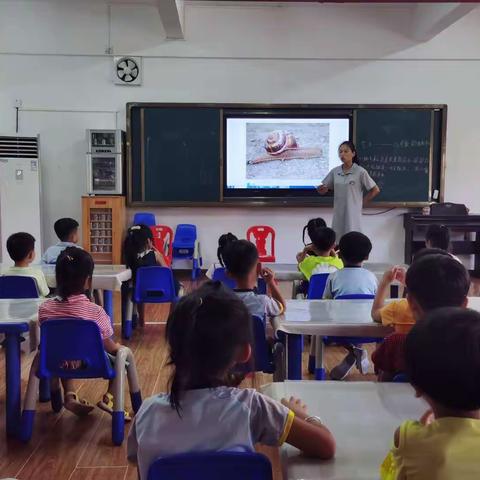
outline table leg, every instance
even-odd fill
[[[20,349],[21,338],[19,333],[5,333],[5,339],[3,344],[5,348],[6,366],[6,430],[8,436],[16,436],[19,427],[21,415],[21,390],[20,386],[21,380]]]
[[[110,318],[112,326],[113,328],[113,292],[110,290],[104,290],[103,294],[104,296],[104,308],[107,314]]]
[[[290,380],[301,380],[302,376],[302,350],[303,344],[301,335],[287,334],[287,378]]]
[[[315,380],[326,380],[326,372],[324,366],[323,358],[324,344],[323,337],[319,335],[314,336],[315,346]]]

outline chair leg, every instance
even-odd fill
[[[51,401],[52,409],[56,414],[61,411],[63,407],[63,402],[64,404],[63,397],[62,389],[61,387],[59,378],[52,378],[50,382]]]
[[[317,335],[312,338],[312,343],[315,342],[315,369],[314,371],[316,380],[326,380],[326,371],[324,367],[323,360],[324,344],[322,336]]]
[[[136,414],[142,403],[142,398],[139,384],[138,375],[133,355],[130,349],[128,349],[127,356],[127,360],[128,366],[126,367],[132,407]]]
[[[27,443],[32,437],[36,406],[37,394],[40,382],[37,376],[37,372],[39,360],[39,354],[37,354],[32,364],[29,375],[26,394],[25,396],[24,409],[22,413],[19,436],[21,441]]]
[[[48,379],[42,379],[44,378],[40,379],[39,388],[39,400],[41,403],[45,403],[50,402],[51,398],[50,389],[50,383]]]
[[[122,337],[126,339],[130,339],[132,332],[132,322],[133,312],[134,306],[129,294],[125,301],[126,305],[125,310],[125,316],[122,323]]]
[[[116,354],[115,367],[115,378],[113,383],[114,397],[114,402],[112,418],[112,441],[114,445],[119,446],[123,443],[124,435],[124,426],[125,422],[124,413],[124,394],[125,372],[126,361],[128,354],[131,351],[126,347],[121,347]]]

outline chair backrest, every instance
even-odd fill
[[[336,297],[335,299],[338,300],[350,300],[369,299],[374,299],[376,295],[368,294],[349,294],[345,295],[341,295]]]
[[[35,279],[31,277],[21,276],[10,276],[6,275],[4,276],[0,276],[0,299],[14,299],[37,298],[39,297],[37,286]]]
[[[252,226],[248,228],[246,236],[247,240],[252,241],[252,237],[258,251],[260,261],[269,262],[275,262],[275,231],[272,227],[263,225],[259,225],[257,226]],[[268,248],[267,246],[267,242],[268,238],[270,240]]]
[[[142,224],[151,227],[156,225],[156,219],[154,214],[153,213],[145,212],[139,212],[134,215],[133,224],[134,225],[140,225]]]
[[[272,471],[270,462],[264,455],[253,452],[206,452],[204,453],[193,453],[181,454],[162,458],[157,460],[150,466],[147,480],[241,480],[272,480]]]
[[[169,226],[163,225],[156,225],[150,227],[152,231],[154,238],[154,244],[156,249],[163,254],[167,264],[171,265],[172,261],[173,241],[173,230]]]
[[[330,274],[328,273],[322,273],[320,274],[316,274],[312,275],[309,281],[309,286],[307,296],[308,299],[323,299],[324,292],[328,278]]]
[[[220,281],[222,283],[226,286],[232,289],[236,288],[236,282],[226,274],[226,272],[225,268],[221,267],[215,269],[212,278],[212,280],[216,281]]]
[[[137,270],[135,283],[134,298],[135,303],[168,303],[177,301],[172,270],[167,267],[154,266],[150,267],[142,267]]]
[[[194,247],[197,236],[196,226],[192,224],[179,224],[176,228],[174,241],[173,246],[177,248],[192,248]]]
[[[64,318],[62,319],[53,319],[44,321],[41,326],[39,377],[44,378],[56,377],[65,378],[104,378],[109,379],[114,378],[115,374],[105,352],[101,335],[98,325],[94,321],[77,318]],[[77,362],[81,362],[78,368],[74,369],[66,367],[66,362]]]

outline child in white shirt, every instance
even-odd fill
[[[7,239],[7,250],[11,258],[15,262],[14,266],[3,272],[3,275],[10,276],[19,276],[32,277],[36,283],[38,292],[40,297],[46,297],[50,292],[44,274],[40,268],[30,266],[35,258],[35,239],[31,234],[24,232],[20,232],[12,235]]]
[[[281,403],[269,398],[252,389],[237,389],[240,379],[234,368],[250,360],[252,340],[250,315],[244,304],[233,292],[217,282],[208,282],[179,301],[167,323],[166,334],[170,356],[169,364],[173,367],[169,383],[170,391],[145,400],[136,416],[128,438],[128,459],[138,465],[139,479],[146,480],[149,468],[156,459],[181,453],[196,452],[237,450],[254,452],[256,443],[275,446],[288,442],[309,456],[324,459],[332,458],[335,451],[335,439],[318,417],[308,416],[306,406],[299,400],[292,398]]]

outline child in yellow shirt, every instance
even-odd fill
[[[320,273],[331,273],[339,269],[343,268],[343,262],[337,255],[334,249],[336,239],[336,235],[333,229],[326,227],[321,227],[312,231],[310,235],[312,243],[306,246],[303,251],[297,254],[298,268],[308,281],[312,275]]]
[[[480,448],[480,313],[459,306],[433,310],[414,326],[406,338],[405,353],[407,374],[418,398],[422,397],[432,409],[418,421],[406,420],[394,433],[394,445],[381,466],[381,480],[388,480],[472,480],[480,478],[480,465],[478,453]]]
[[[383,277],[379,285],[372,307],[371,315],[373,320],[386,326],[393,326],[396,333],[407,334],[415,323],[415,319],[408,302],[406,298],[396,300],[386,303],[389,291],[390,284],[396,280],[405,287],[406,269],[396,266],[384,273]],[[412,264],[428,255],[437,255],[450,256],[446,251],[436,248],[426,248],[418,252],[415,256]]]

